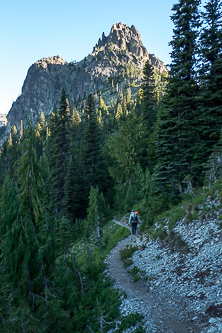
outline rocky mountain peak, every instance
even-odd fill
[[[65,65],[65,62],[61,56],[58,55],[56,56],[51,57],[43,58],[42,59],[37,61],[36,63],[35,61],[35,65],[40,66],[45,69],[49,66],[48,65],[52,64],[53,65]]]
[[[81,108],[88,94],[92,94],[96,95],[99,90],[106,104],[109,106],[112,100],[116,104],[119,92],[126,93],[126,89],[130,89],[132,98],[136,98],[136,95],[141,83],[144,64],[147,60],[153,65],[156,72],[157,80],[162,81],[158,79],[167,70],[163,63],[154,55],[148,53],[141,40],[140,34],[133,24],[131,27],[121,22],[113,24],[108,37],[103,33],[93,50],[93,52],[80,61],[67,63],[60,55],[44,58],[35,62],[29,69],[22,88],[22,93],[13,104],[7,116],[7,132],[10,131],[11,125],[15,125],[19,130],[22,119],[24,125],[29,118],[37,122],[41,113],[48,117],[52,111],[58,108],[61,96],[62,89],[65,89],[71,108],[76,107],[81,113]]]
[[[121,22],[119,23],[114,23],[111,29],[110,34],[106,37],[103,31],[102,38],[101,40],[100,38],[94,49],[94,52],[98,51],[98,50],[107,45],[117,46],[118,48],[122,50],[126,50],[129,52],[133,53],[137,56],[142,57],[147,57],[148,55],[146,48],[143,45],[140,34],[134,25],[131,26],[131,27]]]

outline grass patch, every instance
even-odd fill
[[[182,239],[181,235],[176,232],[172,230],[167,230],[166,228],[162,227],[158,227],[157,229],[153,228],[150,230],[150,234],[152,238],[152,239],[156,240],[158,239],[165,245],[171,246],[170,247],[172,251],[173,251],[177,250],[184,253],[189,253],[189,248],[185,241]],[[157,256],[156,259],[160,259],[160,256]]]
[[[215,193],[220,187],[217,183],[217,188],[203,188],[196,190],[194,195],[183,195],[183,199],[179,206],[174,206],[161,214],[156,216],[154,220],[153,225],[148,227],[147,231],[151,236],[155,240],[159,239],[164,242],[169,243],[176,243],[178,247],[186,247],[182,239],[179,238],[173,231],[176,224],[183,219],[187,224],[198,219],[203,219],[208,213],[213,211],[213,208],[206,205],[206,202],[209,197],[214,198],[219,197],[219,193],[215,194]],[[220,207],[215,207],[214,209],[215,211],[220,209]]]
[[[76,259],[81,270],[85,271],[86,267],[89,261],[94,262],[96,266],[100,266],[102,271],[105,267],[103,262],[105,258],[109,253],[118,243],[120,241],[126,238],[130,235],[130,231],[126,228],[120,226],[110,220],[103,228],[101,232],[102,236],[102,248],[100,248],[95,244],[97,244],[96,239],[96,235],[93,234],[91,237],[90,242],[88,242],[83,238],[76,242],[72,250],[76,257]]]
[[[131,275],[133,279],[133,282],[135,282],[141,279],[141,276],[139,275],[140,271],[138,267],[134,266],[133,267],[133,268],[127,271],[131,274]]]
[[[120,256],[122,260],[125,260],[132,257],[133,253],[138,250],[138,246],[127,245],[127,246],[120,250]]]
[[[140,325],[135,329],[134,333],[146,333],[147,331]]]
[[[121,333],[125,330],[129,328],[134,327],[140,323],[144,317],[144,316],[136,312],[137,313],[132,313],[126,316],[121,318],[121,323],[116,331],[117,333]],[[135,332],[139,333],[140,332],[142,333],[146,331],[141,331],[136,330],[138,328],[135,328]]]
[[[127,258],[129,259],[124,260],[123,264],[124,264],[125,269],[126,268],[130,267],[133,263],[133,260],[131,258]]]
[[[137,266],[133,266],[132,269],[128,269],[127,271],[130,275],[131,273],[132,279],[133,277],[133,282],[135,282],[141,279],[142,279],[146,281],[151,281],[155,278],[151,276],[147,276],[145,271],[139,269]]]
[[[104,251],[105,257],[118,243],[118,242],[126,238],[130,235],[130,231],[127,228],[119,226],[120,225],[115,224],[111,229],[107,229],[109,230],[104,229],[103,234],[103,240],[102,240],[104,247]]]
[[[177,206],[179,207],[174,207],[167,211],[157,218],[159,222],[163,225],[167,222],[169,229],[172,229],[178,221],[182,219],[184,217],[185,213],[185,208],[182,206]]]

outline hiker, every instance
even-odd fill
[[[137,226],[138,220],[138,212],[135,212],[133,208],[132,210],[129,218],[129,223],[131,223],[132,227],[132,234],[135,235],[136,233]]]

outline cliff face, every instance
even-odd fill
[[[59,104],[62,89],[64,88],[68,97],[71,107],[80,105],[81,101],[85,99],[89,93],[93,94],[101,92],[103,98],[107,104],[111,102],[111,98],[115,101],[120,90],[131,86],[133,80],[137,87],[141,80],[144,63],[147,59],[151,62],[159,73],[167,70],[163,63],[155,56],[148,53],[141,40],[140,35],[134,26],[130,27],[122,23],[112,25],[110,33],[107,37],[103,34],[94,48],[92,53],[77,63],[66,63],[60,56],[56,56],[42,59],[33,64],[29,69],[22,89],[22,93],[13,104],[7,117],[9,130],[11,125],[15,125],[19,130],[21,119],[25,123],[29,117],[35,121],[37,121],[42,111],[47,117]],[[136,95],[138,88],[134,87],[131,91],[132,96]]]
[[[102,41],[100,38],[97,45],[95,46],[94,51],[99,50],[101,47],[112,44],[116,45],[119,49],[126,50],[129,52],[132,52],[135,56],[142,57],[148,57],[147,49],[143,46],[139,32],[137,30],[133,24],[131,27],[125,25],[121,22],[122,23],[117,23],[113,25],[111,29],[110,34],[107,38],[104,34],[103,32],[102,37]]]

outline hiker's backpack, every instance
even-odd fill
[[[131,212],[131,224],[136,223],[138,219],[136,214],[135,213],[134,211],[132,214]]]

